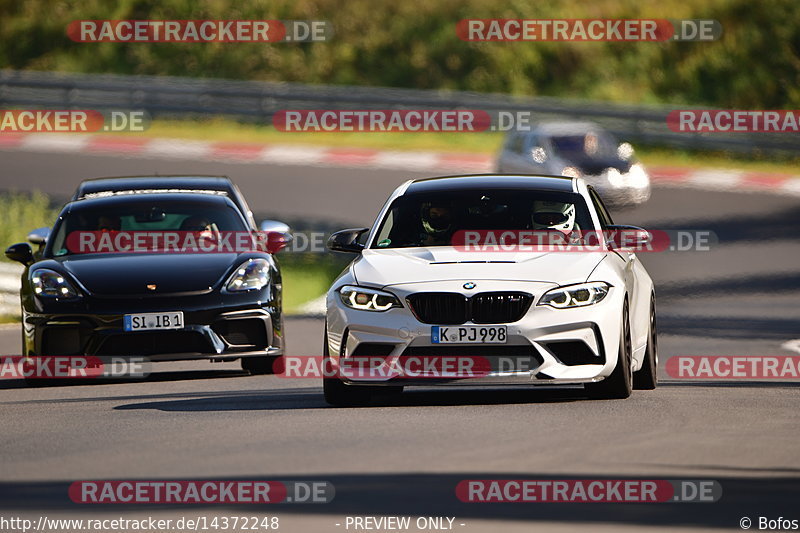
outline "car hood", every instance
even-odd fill
[[[431,281],[464,280],[485,280],[536,281],[560,284],[584,282],[606,254],[602,252],[517,252],[467,253],[451,247],[421,247],[412,248],[381,250],[365,249],[361,257],[352,265],[352,271],[357,283],[379,287]]]
[[[120,254],[99,256],[93,255],[75,256],[60,261],[61,267],[91,293],[99,295],[122,295],[163,294],[207,291],[218,283],[237,262],[237,254]],[[155,290],[148,289],[147,285],[156,285]]]

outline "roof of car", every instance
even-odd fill
[[[573,178],[560,176],[524,175],[496,174],[450,176],[413,180],[403,194],[431,193],[464,190],[497,189],[537,190],[568,192],[574,192]]]
[[[153,202],[199,202],[213,203],[223,205],[235,205],[225,194],[196,194],[184,192],[155,192],[146,194],[141,194],[137,191],[130,194],[93,196],[89,198],[67,203],[64,209],[70,211],[76,207],[85,208],[102,208],[106,206],[123,205],[140,201]]]
[[[220,191],[232,191],[232,183],[227,177],[221,176],[143,176],[109,177],[84,180],[77,188],[75,199],[105,191],[117,191],[151,189],[211,190]]]
[[[558,121],[551,122],[541,122],[535,125],[533,131],[539,134],[556,135],[582,135],[588,132],[599,132],[605,130],[596,123],[576,121],[572,122]]]

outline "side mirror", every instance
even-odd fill
[[[332,251],[336,251],[352,253],[361,253],[365,247],[364,245],[357,242],[361,235],[369,230],[369,228],[353,228],[339,231],[332,234],[327,243],[327,247]]]
[[[45,245],[49,237],[51,229],[50,227],[43,227],[32,230],[27,236],[27,240],[32,244],[41,245],[39,246]]]
[[[263,220],[259,226],[260,230],[264,232],[271,232],[290,233],[290,227],[286,224],[282,222],[275,220]]]
[[[644,247],[650,244],[652,240],[652,235],[646,230],[637,226],[623,225],[609,225],[605,233],[605,237],[611,249],[636,249]]]
[[[264,239],[266,246],[266,251],[271,254],[275,254],[284,248],[294,240],[289,226],[282,222],[274,220],[264,220],[259,225],[260,231]]]
[[[9,247],[4,251],[7,258],[27,266],[33,263],[34,258],[32,249],[29,243],[18,243]]]

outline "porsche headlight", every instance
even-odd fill
[[[399,300],[393,294],[383,291],[361,287],[347,285],[340,288],[338,292],[343,303],[347,306],[354,309],[369,311],[385,311],[394,307],[401,307]]]
[[[602,282],[593,282],[555,288],[545,293],[539,301],[539,305],[547,305],[558,309],[579,307],[591,305],[595,304],[603,300],[608,293],[610,288],[609,284]]]
[[[227,290],[235,292],[251,290],[258,290],[262,289],[269,284],[270,265],[268,261],[262,258],[248,260],[240,265],[226,283]]]
[[[35,295],[44,298],[57,298],[70,299],[78,297],[79,293],[69,281],[61,274],[55,271],[48,269],[35,269],[31,275],[31,282]]]

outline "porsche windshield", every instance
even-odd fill
[[[162,195],[155,195],[149,198],[135,198],[123,197],[111,200],[76,202],[63,216],[52,239],[49,256],[56,257],[72,254],[66,242],[68,237],[72,232],[155,232],[180,231],[193,232],[247,231],[247,227],[235,207],[228,201],[215,197],[175,198],[166,198]]]
[[[543,230],[554,230],[568,232],[594,229],[588,209],[581,195],[573,193],[515,190],[506,189],[498,190],[485,189],[479,190],[448,192],[440,194],[413,194],[401,196],[395,200],[380,223],[372,248],[397,248],[427,246],[451,246],[455,232],[466,230],[500,230],[504,231]]]

